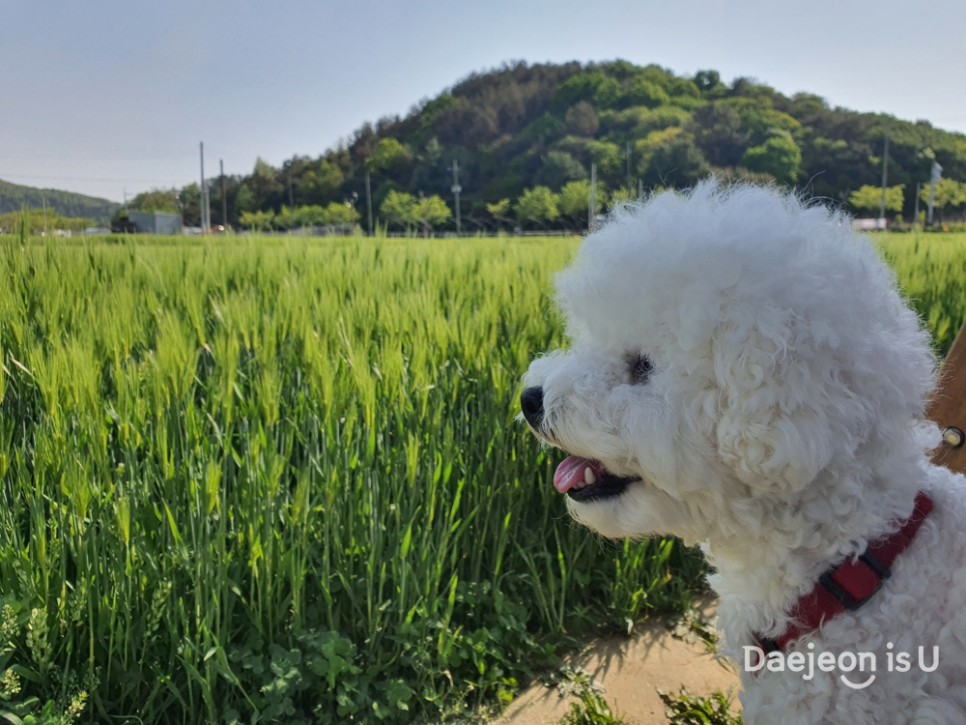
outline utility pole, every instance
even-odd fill
[[[287,174],[288,178],[288,187],[289,193],[290,209],[294,212],[295,207],[294,202],[293,182],[292,181],[291,169],[289,169]]]
[[[889,138],[887,134],[885,138],[882,171],[882,185],[880,203],[880,210],[879,219],[883,229],[886,229],[885,214],[887,178],[887,172],[889,153]]]
[[[933,222],[933,216],[936,186],[941,179],[942,166],[937,162],[933,161],[930,180],[930,194],[927,215],[927,226],[932,226]]]
[[[366,200],[367,210],[368,232],[369,237],[373,235],[373,216],[372,209],[371,186],[370,174],[369,170],[366,170],[365,179]]]
[[[596,209],[597,205],[596,198],[596,165],[593,161],[591,164],[591,175],[589,191],[588,208],[588,233],[592,232],[594,228],[594,223],[596,219]]]
[[[458,163],[456,159],[454,159],[452,164],[453,174],[453,185],[451,189],[455,197],[455,218],[457,231],[457,235],[461,234],[460,194],[461,190],[461,187],[459,183],[459,176]]]
[[[225,177],[224,173],[223,160],[219,159],[220,171],[220,182],[221,192],[222,214],[222,225],[227,229],[228,225],[227,212],[227,203],[225,185]]]
[[[921,188],[921,182],[917,182],[914,205],[913,227],[917,229],[919,222],[919,208]]]
[[[202,234],[208,233],[208,222],[206,214],[207,205],[204,166],[204,144],[200,141],[200,187],[199,206],[200,222]]]

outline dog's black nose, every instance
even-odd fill
[[[542,421],[544,412],[543,407],[543,391],[542,387],[529,387],[522,392],[521,399],[521,406],[523,414],[527,422],[534,428],[538,428]]]

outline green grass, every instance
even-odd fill
[[[952,234],[935,234],[911,233],[883,235],[876,237],[877,244],[896,271],[903,291],[933,334],[937,351],[943,354],[947,352],[966,318],[966,233]]]
[[[519,377],[534,354],[560,342],[560,327],[548,303],[549,275],[572,255],[575,240],[477,240],[119,239],[69,243],[7,238],[0,247],[0,477],[0,591],[14,618],[0,665],[19,680],[19,703],[33,697],[65,711],[81,692],[87,697],[86,715],[101,720],[138,716],[145,722],[388,720],[437,719],[483,702],[505,701],[554,637],[589,623],[621,623],[650,609],[683,607],[702,567],[699,560],[669,543],[603,544],[569,522],[549,483],[555,462],[516,421]]]
[[[104,239],[67,242],[8,237],[0,239],[0,513],[0,719],[38,717],[118,722],[427,721],[458,717],[481,704],[506,702],[566,633],[601,625],[615,629],[653,609],[684,611],[704,569],[699,557],[671,542],[605,543],[572,524],[549,483],[556,460],[516,421],[519,378],[533,355],[561,343],[561,326],[550,305],[550,276],[573,255],[576,239],[497,240]],[[963,238],[903,237],[884,242],[934,328],[955,330],[966,311]]]

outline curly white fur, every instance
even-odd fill
[[[556,288],[573,346],[533,361],[524,386],[543,388],[543,417],[536,434],[572,454],[599,460],[610,473],[637,478],[619,497],[567,505],[574,518],[610,538],[670,533],[702,547],[716,570],[710,581],[720,597],[719,620],[728,652],[738,660],[756,631],[773,637],[785,629],[788,611],[828,567],[859,553],[910,515],[917,490],[927,491],[936,507],[879,592],[861,610],[837,617],[790,647],[791,651],[876,652],[881,659],[875,682],[864,689],[851,689],[833,671],[805,681],[799,673],[742,674],[744,719],[750,723],[965,723],[966,713],[966,479],[929,464],[928,450],[939,443],[936,428],[924,422],[924,405],[932,387],[935,364],[927,334],[897,291],[893,274],[843,215],[771,189],[748,186],[725,188],[711,182],[685,194],[665,193],[623,210],[583,244],[573,265],[559,276]],[[940,666],[933,673],[883,671],[888,651],[939,646]],[[644,354],[654,367],[646,381],[635,379],[627,362]]]

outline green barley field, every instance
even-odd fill
[[[703,562],[670,540],[622,544],[601,541],[570,523],[549,482],[557,457],[539,447],[516,419],[520,376],[533,355],[563,342],[550,297],[551,277],[577,249],[574,239],[368,239],[226,238],[191,240],[134,237],[52,241],[0,237],[0,722],[200,723],[431,722],[472,718],[511,699],[519,684],[554,657],[572,633],[625,628],[651,610],[680,611],[700,586]],[[878,240],[944,350],[966,316],[966,235],[897,235]]]

